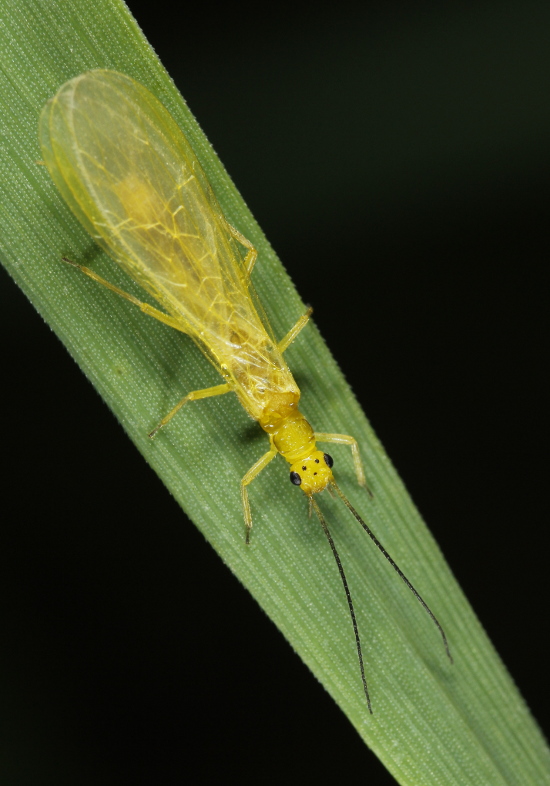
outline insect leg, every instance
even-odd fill
[[[357,480],[360,485],[366,488],[372,498],[372,493],[367,484],[360,455],[358,443],[352,436],[339,434],[325,433],[319,433],[315,432],[315,441],[349,445],[351,449]]]
[[[241,497],[246,528],[246,544],[248,545],[250,541],[250,534],[252,526],[252,520],[248,492],[247,487],[252,481],[269,463],[278,453],[270,437],[270,450],[266,453],[250,468],[241,481]]]
[[[232,237],[242,244],[248,251],[244,261],[246,269],[247,275],[250,276],[257,259],[258,253],[254,246],[235,228],[229,224],[227,224]]]
[[[279,350],[282,354],[295,339],[308,322],[313,311],[313,307],[309,307],[305,314],[301,317],[283,339],[279,342],[278,347]]]
[[[152,439],[160,429],[167,424],[180,409],[188,402],[225,394],[231,390],[229,383],[225,383],[220,385],[214,386],[204,389],[189,392],[183,399],[181,399],[178,403],[160,422],[148,435]]]
[[[76,268],[95,281],[120,296],[139,307],[141,311],[171,327],[185,333],[180,322],[163,313],[163,312],[125,292],[107,281],[88,268],[72,261],[64,256],[62,260]]]

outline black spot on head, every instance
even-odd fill
[[[307,466],[302,466],[302,469],[303,471],[307,471]]]
[[[325,453],[324,456],[325,463],[326,463],[329,468],[332,468],[334,463],[333,459],[330,455]]]
[[[315,463],[319,464],[317,463],[319,463],[319,459],[315,459]]]
[[[294,471],[290,473],[290,480],[293,484],[298,486],[301,485],[302,480],[301,479],[300,475],[296,472],[294,472]]]

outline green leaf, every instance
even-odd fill
[[[443,623],[456,664],[448,664],[437,631],[428,617],[342,505],[325,494],[320,501],[338,546],[353,596],[365,652],[374,716],[369,716],[362,688],[350,620],[337,569],[317,521],[308,520],[306,498],[288,483],[288,468],[278,459],[252,485],[251,500],[255,526],[251,548],[245,549],[239,479],[266,449],[266,438],[251,427],[234,396],[190,406],[152,443],[146,434],[186,391],[217,384],[216,374],[189,340],[150,319],[59,261],[63,254],[84,262],[115,284],[141,297],[139,290],[101,253],[67,209],[39,161],[37,125],[40,109],[64,81],[90,68],[105,67],[124,72],[146,85],[166,105],[189,138],[229,219],[260,251],[254,281],[276,335],[282,337],[304,311],[304,304],[182,99],[122,3],[53,0],[47,3],[4,3],[1,85],[2,169],[0,211],[0,252],[4,265],[80,365],[145,458],[232,571],[247,588],[338,703],[364,739],[401,784],[540,784],[549,780],[550,754],[532,718],[469,606],[315,327],[310,324],[288,351],[288,360],[302,388],[302,409],[318,431],[348,433],[358,438],[374,500],[355,485],[351,458],[345,448],[333,449],[339,485]]]

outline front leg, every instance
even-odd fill
[[[349,445],[351,449],[357,480],[360,486],[365,488],[371,497],[373,496],[371,491],[367,484],[357,441],[352,436],[339,434],[325,433],[319,433],[315,432],[315,439],[319,442],[324,442]]]
[[[270,450],[263,455],[249,470],[242,479],[241,484],[241,497],[246,528],[246,545],[249,545],[252,525],[252,520],[248,492],[248,486],[256,477],[271,461],[278,453],[270,436]]]

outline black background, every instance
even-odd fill
[[[479,616],[541,725],[548,729],[547,658],[547,383],[550,172],[550,13],[545,3],[370,4],[359,11],[343,3],[311,13],[186,7],[183,3],[159,2],[146,8],[131,2],[135,14],[296,283],[304,301],[314,305],[317,322]],[[51,332],[2,273],[2,361],[16,385],[3,388],[4,487],[0,587],[4,696],[8,783],[199,783],[238,778],[243,783],[332,783],[362,776],[372,785],[394,783],[315,680],[170,498]],[[26,415],[41,412],[39,440]],[[199,609],[198,596],[207,596],[208,618]]]

